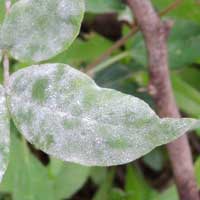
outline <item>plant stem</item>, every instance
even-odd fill
[[[93,62],[87,66],[86,67],[86,71],[90,71],[92,69],[109,57],[113,52],[121,47],[136,33],[137,33],[138,29],[139,28],[135,25],[134,25],[130,32],[125,36],[120,39],[116,42],[115,42],[113,46],[112,46],[108,49],[99,57]]]
[[[101,55],[95,60],[87,66],[86,67],[86,72],[89,71],[105,60],[116,50],[123,46],[133,35],[137,33],[139,29],[138,28],[136,24],[135,23],[131,26],[133,26],[130,32],[125,36],[120,39],[116,42],[115,42],[113,46],[112,46],[108,49]],[[160,12],[159,16],[163,16],[175,9],[182,1],[183,0],[177,0],[171,4],[162,11]]]
[[[131,52],[130,51],[127,51],[123,52],[117,55],[112,57],[104,62],[101,63],[94,68],[87,72],[88,75],[92,77],[94,76],[94,74],[102,70],[115,63],[118,61],[122,60],[122,59],[127,57],[130,56],[131,56]]]
[[[11,0],[5,0],[5,4],[6,12],[7,16],[10,12],[11,4]]]
[[[149,71],[150,77],[150,84],[149,86],[150,92],[156,104],[158,113],[162,117],[172,117],[179,118],[180,114],[177,107],[173,93],[171,85],[168,65],[168,61],[167,38],[172,24],[169,22],[162,22],[157,14],[153,8],[152,3],[148,0],[126,0],[127,4],[129,5],[135,16],[139,27],[143,34],[145,41],[147,49],[148,55]],[[188,140],[186,134],[175,141],[167,145],[169,156],[171,161],[175,179],[179,194],[181,200],[199,200],[198,190],[195,178],[191,152]]]

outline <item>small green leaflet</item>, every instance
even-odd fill
[[[22,61],[33,62],[37,62],[41,61],[46,60],[56,55],[69,47],[78,34],[83,17],[84,11],[84,0],[36,0],[20,0],[13,5],[10,13],[5,19],[2,26],[2,33],[0,39],[0,48],[8,50],[13,57],[18,60]]]
[[[101,88],[95,84],[93,80],[83,73],[67,65],[61,64],[46,64],[42,65],[36,65],[20,70],[11,76],[8,103],[12,117],[16,126],[29,142],[33,143],[37,147],[41,149],[45,152],[60,159],[91,166],[105,166],[116,165],[126,163],[134,160],[149,152],[157,146],[170,142],[189,130],[200,126],[200,121],[193,119],[160,119],[150,107],[143,101],[135,97],[110,89]]]
[[[1,181],[4,174],[6,170],[8,164],[9,156],[9,143],[10,141],[9,136],[10,132],[9,134],[10,127],[9,122],[9,117],[7,109],[5,93],[3,88],[0,84],[0,181]]]

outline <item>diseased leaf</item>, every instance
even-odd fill
[[[0,44],[1,48],[9,50],[12,56],[16,59],[23,61],[28,61],[37,62],[48,59],[54,56],[69,47],[77,35],[79,31],[84,12],[84,0],[40,0],[34,1],[36,0],[20,0],[12,6],[10,14],[6,17],[2,26],[2,32]]]
[[[49,154],[66,161],[70,161],[86,165],[92,165],[103,166],[123,164],[134,160],[150,151],[157,146],[170,142],[180,136],[185,132],[200,125],[200,121],[193,119],[160,119],[148,105],[143,101],[135,97],[110,89],[101,88],[95,84],[95,82],[83,73],[63,64],[46,64],[44,65],[36,65],[19,71],[11,76],[9,98],[8,102],[12,118],[20,132],[32,143]]]
[[[0,181],[1,181],[5,172],[7,168],[9,157],[9,140],[10,142],[9,135],[9,131],[10,127],[9,122],[9,117],[7,109],[5,93],[3,88],[0,84]]]
[[[60,200],[65,198],[69,198],[84,184],[87,179],[89,175],[90,168],[81,166],[76,164],[66,163],[52,159],[48,166],[46,167],[40,163],[40,162],[30,151],[25,143],[20,139],[19,134],[12,122],[11,127],[11,156],[8,168],[2,183],[0,186],[0,192],[11,193],[13,200],[42,200],[46,199],[51,200]]]

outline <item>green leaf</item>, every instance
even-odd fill
[[[114,169],[110,169],[112,170],[108,173],[106,178],[99,188],[95,195],[94,194],[93,200],[108,200],[112,199],[110,198],[112,187],[114,177],[115,173],[115,169],[113,168]]]
[[[112,12],[116,12],[122,10],[124,7],[124,3],[123,5],[122,0],[108,0],[110,1],[106,0],[86,0],[86,10],[87,12],[96,13],[101,13]]]
[[[185,19],[197,22],[199,23],[200,21],[199,4],[198,0],[181,0],[179,5],[177,5],[176,9],[171,10],[168,14],[168,16],[172,17],[176,19],[178,18],[181,19]],[[153,0],[155,7],[161,10],[165,9],[165,8],[176,1],[173,0],[164,0],[166,1],[160,0]]]
[[[170,34],[168,42],[169,57],[170,67],[181,67],[186,66],[198,60],[200,57],[199,50],[200,52],[200,25],[193,22],[180,20],[177,20]],[[146,50],[143,39],[140,34],[137,38],[135,46],[133,48],[133,56],[137,61],[146,66],[147,64]]]
[[[143,157],[143,162],[147,165],[152,169],[159,172],[160,171],[163,169],[164,164],[165,160],[165,155],[164,157],[163,152],[161,148],[158,148],[154,150],[148,154]]]
[[[189,67],[191,66],[187,67],[180,71],[179,72],[177,75],[178,76],[190,85],[197,90],[199,90],[200,92],[200,78],[199,80],[200,74],[200,70],[194,66],[195,67]]]
[[[93,61],[94,60],[100,55],[103,53],[111,46],[112,42],[101,36],[95,33],[93,33],[86,37],[86,39],[83,40],[79,38],[77,38],[74,42],[69,48],[68,50],[57,56],[49,61],[51,63],[65,63],[72,64],[78,66],[79,66],[82,64],[88,63]]]
[[[113,188],[109,193],[109,199],[107,200],[127,200],[127,196],[124,191],[118,188]]]
[[[25,0],[20,0],[12,6],[10,14],[6,17],[2,26],[2,32],[0,44],[0,48],[6,49],[10,51],[11,55],[16,59],[22,61],[26,61],[37,62],[48,59],[68,48],[76,37],[79,31],[84,12],[84,1],[82,0],[37,0],[38,1],[32,0],[27,1]]]
[[[55,196],[57,200],[68,198],[70,197],[82,187],[88,178],[89,176],[90,168],[71,163],[64,163],[63,161],[57,160],[52,158],[51,161],[49,168],[49,173],[50,177],[54,180],[54,184]]]
[[[92,181],[97,185],[99,185],[103,183],[106,179],[108,173],[107,168],[103,167],[92,167],[90,176],[91,176]]]
[[[6,171],[9,159],[9,150],[10,137],[9,135],[10,133],[9,128],[10,130],[9,120],[9,116],[7,108],[6,101],[5,92],[2,86],[0,84],[0,181],[1,181],[5,172]]]
[[[181,110],[190,115],[195,117],[199,117],[200,115],[200,106],[199,108],[200,100],[200,92],[178,76],[177,75],[173,75],[172,77],[172,81],[174,92],[176,99],[177,103]]]
[[[199,156],[195,162],[194,168],[195,170],[195,175],[197,182],[199,188],[200,186],[200,158]]]
[[[151,200],[179,200],[179,198],[177,190],[175,186],[173,185],[171,186],[163,192],[160,194],[159,194],[154,198]]]
[[[66,161],[70,161],[86,165],[90,165],[105,166],[123,164],[134,160],[150,151],[155,147],[172,141],[190,129],[200,127],[200,121],[193,119],[160,119],[150,107],[143,101],[133,96],[127,95],[111,89],[106,89],[98,87],[93,80],[83,73],[64,64],[46,64],[42,65],[36,65],[20,70],[11,76],[10,83],[9,101],[8,102],[12,117],[17,127],[27,140],[49,154]]]
[[[137,168],[130,165],[128,166],[127,167],[126,180],[125,189],[128,197],[127,200],[149,200],[153,193],[154,193],[152,189],[148,186],[144,178],[141,173]]]
[[[12,123],[11,130],[11,157],[9,166],[4,179],[0,187],[0,192],[6,192],[11,193],[14,200],[42,200],[46,199],[51,200],[58,200],[71,197],[84,183],[86,181],[89,174],[89,168],[80,166],[74,164],[66,163],[52,159],[48,167],[43,166],[37,159],[28,149],[26,143],[22,142],[21,138],[19,138],[19,134],[14,125]]]

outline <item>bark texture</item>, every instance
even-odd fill
[[[162,22],[157,14],[153,8],[150,0],[125,0],[130,7],[134,14],[138,25],[144,37],[148,54],[148,59],[150,79],[149,91],[153,98],[157,107],[157,111],[160,117],[174,117],[176,118],[181,117],[177,107],[173,93],[170,78],[168,64],[167,38],[171,28],[172,24],[170,21]],[[198,190],[195,178],[191,152],[188,140],[186,135],[167,145],[167,147],[172,166],[176,184],[178,189],[179,195],[181,200],[200,200]]]

